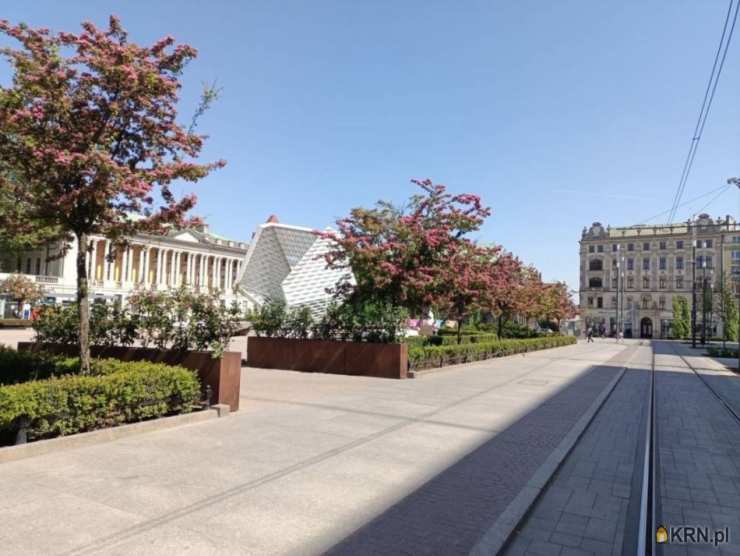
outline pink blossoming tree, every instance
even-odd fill
[[[0,189],[9,190],[25,207],[23,216],[3,224],[26,234],[33,225],[58,227],[65,235],[66,242],[77,241],[77,299],[80,316],[80,352],[82,372],[90,371],[88,277],[85,263],[91,234],[102,234],[119,245],[138,232],[158,233],[170,226],[184,226],[186,213],[196,203],[193,194],[177,200],[170,186],[177,179],[195,182],[225,163],[196,164],[205,138],[176,123],[180,74],[187,62],[197,56],[194,47],[178,45],[168,36],[147,47],[131,43],[117,18],[111,17],[107,31],[85,22],[79,34],[36,29],[0,20],[0,32],[20,42],[20,47],[0,49],[14,70],[12,85],[0,88],[0,160],[11,169],[12,181],[0,172]]]
[[[332,240],[334,247],[326,256],[328,266],[336,268],[351,268],[356,281],[355,285],[346,282],[338,287],[339,294],[351,294],[360,299],[381,301],[406,308],[413,314],[422,315],[431,307],[462,307],[462,296],[453,301],[450,297],[450,280],[452,274],[467,296],[476,296],[471,290],[486,285],[468,263],[476,257],[476,245],[466,236],[478,229],[490,212],[489,208],[482,206],[479,196],[468,194],[453,195],[447,192],[445,186],[433,184],[430,180],[411,180],[421,190],[420,194],[413,196],[405,208],[397,208],[386,202],[380,202],[372,209],[354,208],[348,217],[337,221],[338,231],[321,234]],[[458,275],[457,270],[465,271]]]

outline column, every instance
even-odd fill
[[[216,257],[214,263],[215,281],[216,279],[215,286],[216,289],[221,290],[221,281],[222,273],[221,266],[223,259],[222,257]]]
[[[112,272],[112,267],[113,263],[109,259],[111,252],[111,244],[110,240],[105,240],[104,247],[104,251],[103,266],[104,270],[103,277],[103,283],[113,279]]]
[[[228,291],[232,288],[232,271],[233,259],[227,259],[226,264],[225,270],[226,274],[225,281],[225,289]]]
[[[190,252],[187,253],[186,272],[186,276],[185,277],[186,283],[189,287],[192,285],[191,278],[191,274],[192,256]]]
[[[149,272],[151,261],[151,247],[144,247],[142,250],[142,260],[143,258],[142,267],[142,278],[141,282],[142,286],[146,288],[149,283]]]

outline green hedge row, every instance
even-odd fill
[[[408,337],[403,340],[410,346],[428,346],[451,345],[457,345],[457,335],[447,335],[419,336]],[[487,333],[469,334],[465,333],[461,335],[461,344],[478,343],[496,341],[499,337],[493,333]]]
[[[87,431],[173,414],[191,412],[200,399],[200,386],[196,373],[185,368],[147,362],[124,362],[112,359],[94,361],[94,375],[69,375],[8,385],[0,387],[0,431],[15,432],[25,423],[29,439],[38,439]]]
[[[505,339],[487,342],[470,343],[458,345],[426,346],[422,347],[414,346],[409,346],[409,364],[411,369],[422,369],[481,360],[525,352],[557,347],[576,343],[576,338],[572,336],[550,336],[545,337],[522,339]]]
[[[34,380],[40,380],[68,374],[75,374],[79,372],[79,359],[60,356],[53,356],[42,353],[27,351],[20,351],[4,346],[0,346],[0,385],[5,385]]]

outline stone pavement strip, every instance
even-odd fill
[[[713,528],[729,528],[731,542],[719,546],[717,550],[713,545],[662,545],[663,554],[740,554],[740,425],[682,360],[676,354],[685,351],[679,346],[665,342],[656,342],[656,404],[659,471],[657,477],[659,487],[657,521],[665,526],[697,526]],[[734,375],[712,374],[711,385],[724,397],[735,390],[738,378]],[[735,404],[738,398],[732,398],[730,402]],[[692,360],[692,365],[701,361]]]
[[[509,555],[566,555],[593,554],[616,555],[623,554],[625,530],[630,504],[634,474],[641,475],[641,469],[635,464],[639,443],[644,437],[645,410],[649,389],[651,347],[640,347],[624,375],[578,442],[511,538],[503,553]]]
[[[0,548],[10,554],[318,554],[334,546],[334,553],[465,553],[491,525],[498,514],[619,369],[625,346],[596,342],[481,362],[407,381],[250,369],[244,369],[242,410],[231,417],[0,465]]]

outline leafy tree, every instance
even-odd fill
[[[12,299],[22,305],[26,302],[35,303],[44,297],[44,288],[24,275],[14,274],[9,276],[0,283],[0,293],[6,294]]]
[[[554,282],[556,283],[546,284],[543,289],[543,302],[540,316],[548,321],[557,323],[557,329],[559,332],[562,319],[572,318],[576,313],[576,308],[571,298],[566,282]]]
[[[453,195],[447,192],[445,186],[433,184],[431,180],[411,180],[422,192],[411,197],[406,207],[397,208],[386,202],[380,202],[372,209],[354,208],[348,217],[337,221],[338,231],[321,234],[333,241],[333,247],[326,256],[328,266],[334,268],[351,268],[356,283],[344,282],[337,287],[337,294],[346,296],[351,293],[355,300],[376,301],[407,309],[413,314],[422,314],[431,307],[449,304],[445,296],[449,291],[446,281],[449,277],[449,261],[454,260],[461,252],[472,249],[473,242],[465,236],[478,230],[491,209],[482,206],[479,196],[469,194]]]
[[[728,341],[733,341],[737,339],[738,327],[738,310],[733,289],[733,282],[730,275],[718,278],[718,283],[715,289],[718,295],[718,301],[715,305],[718,318],[723,322],[723,340]]]
[[[672,302],[673,315],[672,328],[672,335],[676,338],[687,338],[690,333],[690,313],[688,301],[684,296],[674,296]]]
[[[196,203],[193,194],[177,200],[170,187],[177,178],[195,182],[224,163],[198,164],[193,161],[200,153],[204,138],[176,123],[179,79],[186,63],[197,55],[190,45],[174,45],[174,39],[168,36],[145,48],[130,42],[118,18],[111,17],[107,31],[85,22],[79,34],[36,29],[0,20],[0,32],[21,43],[19,48],[0,48],[14,70],[12,85],[0,88],[0,158],[9,168],[12,181],[6,172],[0,172],[0,190],[17,198],[24,208],[22,218],[13,216],[5,223],[10,233],[24,229],[28,222],[57,229],[77,245],[77,302],[80,323],[79,338],[82,373],[90,372],[88,281],[86,259],[91,234],[103,234],[119,246],[138,232],[159,233],[169,226],[185,224],[185,214]]]

